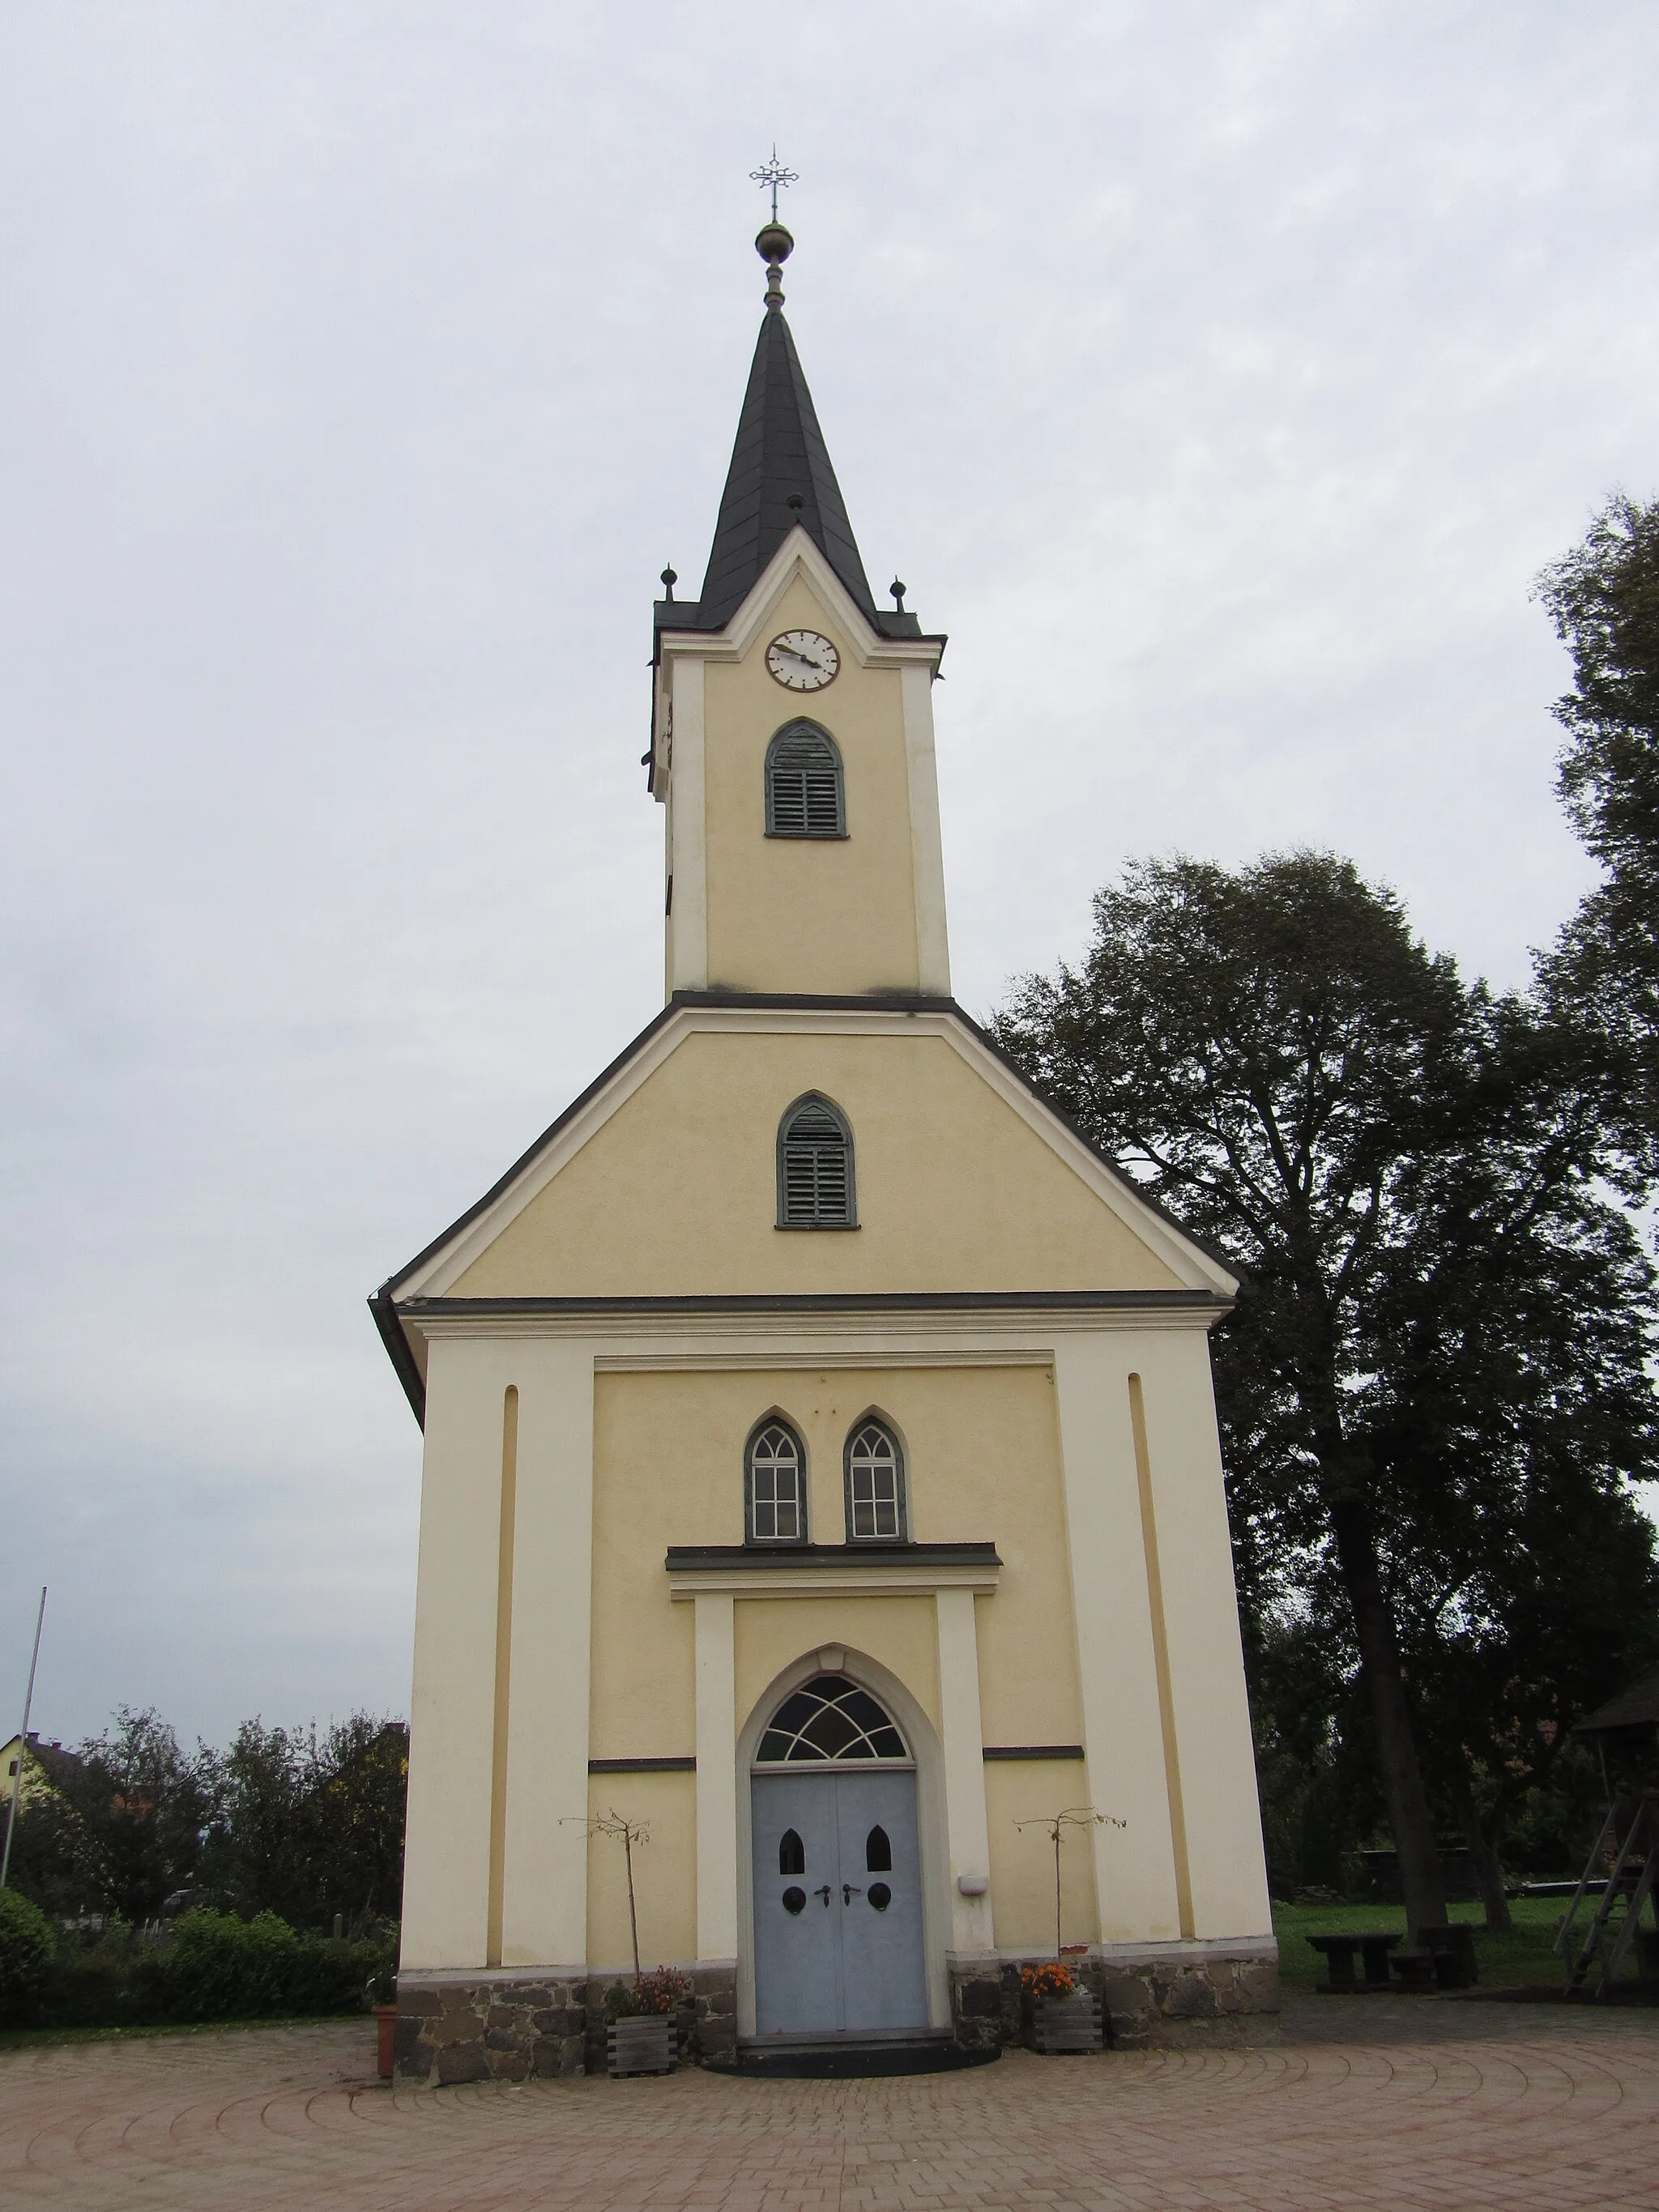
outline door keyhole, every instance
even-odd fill
[[[820,1896],[825,1908],[828,1909],[830,1903],[832,1893],[831,1886],[827,1883],[813,1893]]]
[[[855,1894],[863,1894],[863,1888],[843,1882],[843,1906],[850,1905],[851,1897]]]

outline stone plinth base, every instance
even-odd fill
[[[1191,2047],[1279,2041],[1279,1992],[1277,1947],[1270,1939],[1266,1944],[1227,1948],[1218,1945],[1152,1947],[1137,1955],[1122,1949],[1099,1960],[1099,1986],[1108,2018],[1109,2043],[1120,2048]]]
[[[1100,1947],[1067,1960],[1076,1981],[1102,2002],[1109,2046],[1124,2049],[1206,2046],[1279,2040],[1277,1947],[1270,1938],[1225,1942],[1193,1942]],[[1020,2042],[1023,2030],[1021,1966],[1044,1963],[1041,1955],[1025,1959],[1000,1954],[951,1960],[952,2023],[957,2041],[967,2049],[983,2050]]]
[[[434,2087],[488,2079],[514,2081],[567,2078],[605,2071],[605,2030],[633,1977],[618,1972],[597,1975],[529,1968],[460,1974],[405,1973],[399,1978],[394,2078],[402,2087]],[[734,1964],[682,1967],[696,1993],[684,2058],[731,2060],[736,2051],[736,1982]]]
[[[401,2087],[437,2087],[488,2079],[515,2081],[574,2076],[582,2074],[587,2015],[586,1978],[538,1978],[532,1973],[480,1975],[468,1978],[399,1976],[394,2076]]]

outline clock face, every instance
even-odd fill
[[[833,643],[823,635],[809,629],[791,629],[774,639],[767,648],[766,660],[769,672],[780,684],[795,692],[811,692],[826,687],[839,672],[839,652]]]

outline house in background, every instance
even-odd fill
[[[0,1809],[9,1804],[14,1784],[17,1782],[20,1759],[24,1761],[19,1793],[20,1808],[38,1795],[58,1793],[64,1781],[79,1770],[82,1763],[76,1753],[65,1750],[60,1741],[43,1741],[38,1732],[31,1730],[26,1739],[15,1734],[0,1750]]]
[[[781,306],[787,231],[763,230],[768,300],[701,594],[656,605],[650,792],[665,808],[665,1006],[488,1194],[376,1293],[374,1317],[425,1433],[399,2008],[399,2070],[410,2081],[576,2070],[592,2048],[599,1991],[633,1968],[623,1850],[590,1821],[611,1812],[650,1834],[631,1857],[641,1953],[695,1979],[703,2055],[910,2043],[918,2061],[997,2041],[1016,1969],[1068,1944],[1126,2039],[1259,2035],[1278,1991],[1207,1345],[1238,1281],[1093,1150],[951,1000],[932,703],[945,638],[873,599]],[[1068,1808],[1059,1913],[1047,1819]]]

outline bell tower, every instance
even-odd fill
[[[704,579],[696,601],[674,599],[672,569],[655,611],[650,790],[665,809],[666,995],[689,991],[846,997],[872,994],[948,998],[950,980],[931,698],[945,637],[924,631],[896,585],[894,611],[877,608],[787,320],[781,274],[794,241],[774,218],[755,241],[768,271],[766,303]]]

